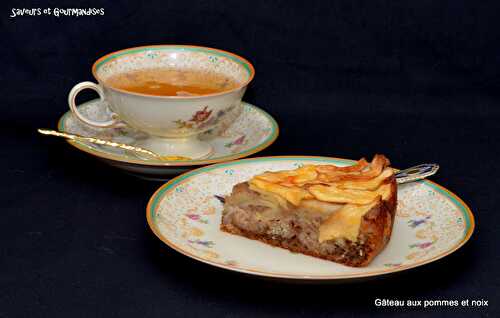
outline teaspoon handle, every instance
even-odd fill
[[[426,163],[398,171],[395,175],[397,183],[400,184],[411,182],[423,179],[433,175],[439,170],[439,165],[434,163]]]
[[[130,151],[146,154],[153,157],[157,158],[161,157],[159,155],[153,152],[146,149],[125,144],[91,137],[87,137],[71,134],[61,132],[52,130],[44,129],[38,129],[38,132],[44,135],[48,135],[60,137],[72,140],[88,142],[100,145],[104,145],[116,148],[124,149]]]

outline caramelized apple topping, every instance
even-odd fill
[[[254,186],[266,191],[276,194],[284,198],[291,203],[297,207],[303,199],[310,199],[314,197],[306,190],[302,188],[298,187],[286,187],[281,185],[258,179],[254,178],[249,182],[251,186]]]
[[[346,180],[338,182],[337,186],[342,189],[353,189],[368,190],[372,191],[378,189],[384,182],[392,177],[394,173],[392,168],[385,168],[378,176],[368,180]]]
[[[373,191],[360,190],[354,189],[341,189],[334,185],[324,186],[326,185],[315,185],[310,187],[309,188],[309,192],[317,199],[321,201],[336,203],[368,204],[376,200],[380,195]]]
[[[372,203],[364,205],[346,204],[338,211],[332,215],[319,226],[319,235],[318,239],[320,243],[329,240],[342,237],[356,242],[361,222],[362,216],[368,212],[380,202],[380,196],[377,200],[372,202]]]
[[[391,194],[391,183],[394,173],[386,156],[376,154],[370,164],[363,158],[350,167],[339,167],[332,165],[306,165],[297,169],[274,172],[266,172],[256,176],[249,181],[251,188],[283,198],[294,206],[299,206],[303,200],[316,200],[336,204],[345,204],[340,210],[333,214],[320,227],[320,242],[341,237],[354,240],[361,221],[361,217],[380,201],[388,199]]]
[[[363,180],[369,180],[379,175],[385,167],[389,166],[390,162],[385,156],[377,154],[369,165],[360,170],[350,171],[344,171],[336,169],[331,169],[331,171],[327,171],[324,167],[322,174],[321,172],[317,179],[323,182],[330,183],[342,181]]]
[[[316,170],[320,173],[328,174],[336,171],[345,172],[358,172],[366,168],[369,164],[366,160],[365,158],[362,158],[353,165],[351,166],[340,167],[332,165],[320,165],[316,166]]]
[[[294,170],[287,170],[275,172],[268,172],[255,176],[250,182],[253,186],[269,192],[277,194],[285,198],[294,205],[299,205],[302,199],[314,198],[321,201],[339,203],[368,204],[375,200],[379,194],[375,190],[388,180],[393,176],[393,170],[388,167],[389,161],[385,156],[376,154],[370,164],[363,158],[354,165],[346,167],[339,167],[332,165],[306,165]]]

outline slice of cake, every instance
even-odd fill
[[[268,172],[255,176],[248,181],[235,185],[231,194],[225,198],[222,220],[220,228],[226,232],[257,240],[295,252],[309,255],[355,267],[366,266],[382,250],[390,239],[397,203],[397,184],[389,161],[384,155],[375,155],[371,163],[362,158],[354,166],[340,167],[332,165],[306,165],[294,170]]]

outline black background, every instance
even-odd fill
[[[499,276],[497,191],[500,185],[498,172],[499,150],[500,25],[498,1],[210,1],[120,1],[18,1],[1,4],[1,108],[0,119],[2,172],[0,231],[0,317],[158,317],[191,316],[238,317],[273,316],[306,317],[415,315],[461,317],[498,315]],[[169,249],[150,232],[145,219],[145,207],[151,194],[162,184],[133,178],[109,167],[55,139],[38,136],[34,129],[41,127],[55,128],[58,118],[67,111],[66,94],[75,83],[91,79],[90,66],[98,57],[116,50],[139,45],[172,43],[210,46],[235,52],[251,60],[258,72],[244,99],[272,113],[282,127],[278,142],[258,155],[323,155],[350,158],[369,157],[376,152],[385,153],[398,168],[425,162],[438,162],[442,169],[433,179],[458,194],[472,207],[478,225],[472,239],[456,253],[429,265],[384,278],[348,284],[316,285],[287,284],[226,272],[196,262]],[[489,299],[487,308],[390,309],[374,307],[375,298],[408,299]],[[12,8],[105,8],[104,17],[9,17]]]

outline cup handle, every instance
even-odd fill
[[[70,109],[75,116],[81,121],[91,126],[102,128],[106,128],[116,126],[122,123],[118,118],[117,114],[112,113],[112,119],[105,121],[98,121],[92,120],[83,116],[78,110],[77,106],[75,102],[76,97],[79,92],[85,89],[91,89],[97,92],[101,101],[104,101],[104,93],[102,89],[99,85],[92,82],[87,81],[76,84],[69,93],[68,98],[68,102]]]

